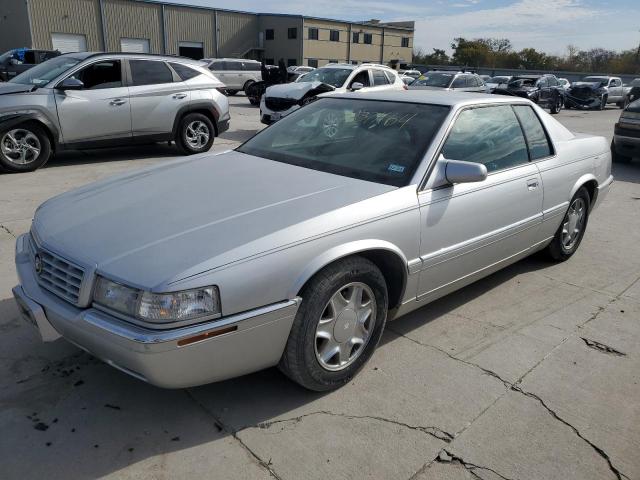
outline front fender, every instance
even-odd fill
[[[374,239],[368,239],[355,241],[334,247],[314,257],[302,270],[289,289],[287,298],[295,298],[307,281],[323,268],[332,263],[342,258],[359,253],[375,250],[382,250],[390,252],[396,255],[404,267],[405,283],[408,272],[407,268],[408,262],[402,251],[395,245],[387,241]]]
[[[50,137],[52,140],[52,148],[57,151],[60,141],[59,130],[55,124],[44,114],[38,111],[27,111],[25,112],[5,114],[0,116],[0,129],[2,130],[9,129],[29,121],[34,121],[40,123],[50,133]]]

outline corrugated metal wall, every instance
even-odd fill
[[[179,54],[178,46],[179,42],[199,42],[203,43],[205,57],[211,57],[215,56],[215,38],[214,15],[214,11],[189,8],[184,8],[169,6],[165,6],[165,21],[167,44],[167,54]]]
[[[88,50],[98,51],[103,50],[98,0],[30,0],[33,45],[37,48],[43,48],[48,49],[52,48],[51,33],[57,33],[82,34],[86,36]]]
[[[244,55],[248,50],[258,46],[258,15],[241,13],[218,11],[218,30],[219,50],[218,55],[221,57],[234,57]]]
[[[140,38],[149,40],[150,53],[163,54],[163,35],[161,6],[156,4],[133,2],[126,0],[104,0],[104,10],[107,34],[107,51],[120,51],[120,38]],[[61,0],[47,0],[53,3]]]

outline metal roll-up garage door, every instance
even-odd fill
[[[120,44],[122,52],[139,53],[150,53],[150,43],[148,39],[136,38],[121,38]]]
[[[86,36],[81,34],[52,33],[51,37],[53,50],[57,50],[63,53],[82,52],[87,51],[87,45]]]

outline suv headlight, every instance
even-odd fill
[[[154,293],[136,289],[99,277],[94,292],[94,302],[111,310],[152,323],[171,323],[195,319],[201,317],[217,316],[221,313],[218,287],[213,286],[168,293]]]

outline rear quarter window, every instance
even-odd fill
[[[513,107],[522,126],[528,146],[531,160],[535,160],[551,156],[553,151],[547,135],[539,119],[531,107],[526,105],[516,105]]]
[[[170,63],[170,65],[175,71],[181,79],[181,80],[185,81],[195,77],[201,74],[200,72],[192,68],[182,64],[174,63]]]

